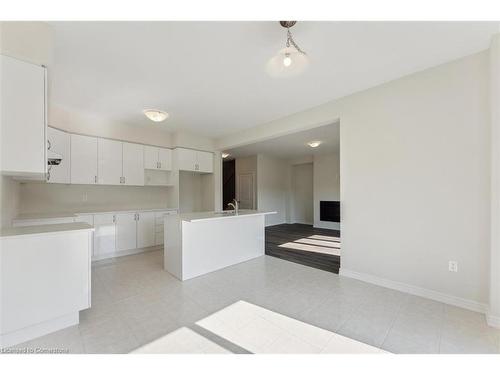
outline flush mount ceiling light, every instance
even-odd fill
[[[221,155],[223,159],[224,157],[224,159],[230,156],[230,154],[228,153],[222,153]]]
[[[147,110],[143,110],[144,115],[148,117],[151,121],[157,122],[161,122],[165,120],[169,117],[168,113],[163,111],[152,109],[145,109]]]
[[[312,141],[310,142],[309,142],[306,144],[312,148],[316,148],[323,142],[319,141]]]
[[[296,23],[298,21],[280,21],[281,26],[287,29],[287,36],[285,48],[281,49],[277,54],[268,61],[266,68],[267,71],[272,77],[283,78],[294,76],[303,72],[307,67],[309,60],[307,55],[297,44],[294,40],[290,30]]]

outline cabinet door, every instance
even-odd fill
[[[120,185],[122,181],[122,142],[99,138],[98,141],[98,183],[105,185]]]
[[[55,165],[49,167],[49,171],[47,175],[47,182],[52,183],[70,183],[70,134],[60,130],[48,127],[47,132],[47,143],[50,150],[62,156],[61,164]]]
[[[159,150],[157,147],[149,146],[144,146],[144,169],[158,169],[159,167]]]
[[[159,159],[158,157],[159,163],[159,169],[164,170],[171,170],[172,168],[172,152],[170,149],[160,148],[158,150]]]
[[[209,152],[198,151],[197,154],[197,169],[199,172],[212,173],[213,171],[213,154]]]
[[[117,251],[122,251],[134,249],[138,246],[136,241],[137,237],[136,213],[123,213],[121,214],[116,214],[116,247]]]
[[[143,248],[150,247],[155,245],[155,212],[138,212],[137,215],[137,248]]]
[[[177,167],[179,170],[190,171],[196,171],[195,167],[197,163],[197,158],[196,151],[182,148],[178,148],[174,151],[176,152]]]
[[[123,142],[123,167],[124,185],[131,185],[144,186],[144,152],[143,145]]]
[[[116,250],[116,228],[114,216],[116,216],[112,214],[98,214],[94,216],[94,237],[93,258],[100,259],[112,256]]]
[[[31,176],[35,175],[44,180],[47,169],[46,152],[46,129],[45,68],[6,56],[0,55],[0,106],[0,133],[1,164],[0,169],[6,174],[24,175]]]
[[[97,184],[97,165],[98,145],[97,138],[93,137],[71,134],[70,138],[71,142],[70,170],[71,182],[73,184]]]

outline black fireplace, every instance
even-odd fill
[[[340,222],[340,202],[338,201],[320,201],[320,221]]]

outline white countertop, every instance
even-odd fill
[[[18,227],[14,227],[4,228],[0,229],[0,237],[10,237],[32,235],[36,235],[46,233],[52,233],[66,231],[92,231],[95,229],[91,225],[84,223],[68,223],[64,224],[54,224],[34,226]]]
[[[150,212],[173,211],[177,211],[177,208],[143,208],[111,209],[108,207],[104,208],[103,207],[99,208],[86,208],[82,210],[78,210],[65,212],[41,213],[30,213],[20,214],[13,220],[28,220],[60,218],[66,218],[75,217],[78,215],[86,215],[97,214],[114,213],[118,212],[122,213],[135,212]]]
[[[179,219],[183,221],[192,222],[202,221],[209,220],[219,220],[232,219],[244,216],[250,216],[263,215],[276,214],[276,211],[269,211],[247,210],[240,210],[237,216],[232,211],[218,212],[208,211],[210,212],[203,212],[183,213],[178,215]]]

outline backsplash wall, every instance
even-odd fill
[[[142,187],[124,186],[76,185],[37,183],[20,183],[19,213],[47,213],[81,211],[83,212],[95,209],[109,209],[162,208],[169,207],[168,196],[168,187],[140,186]]]

